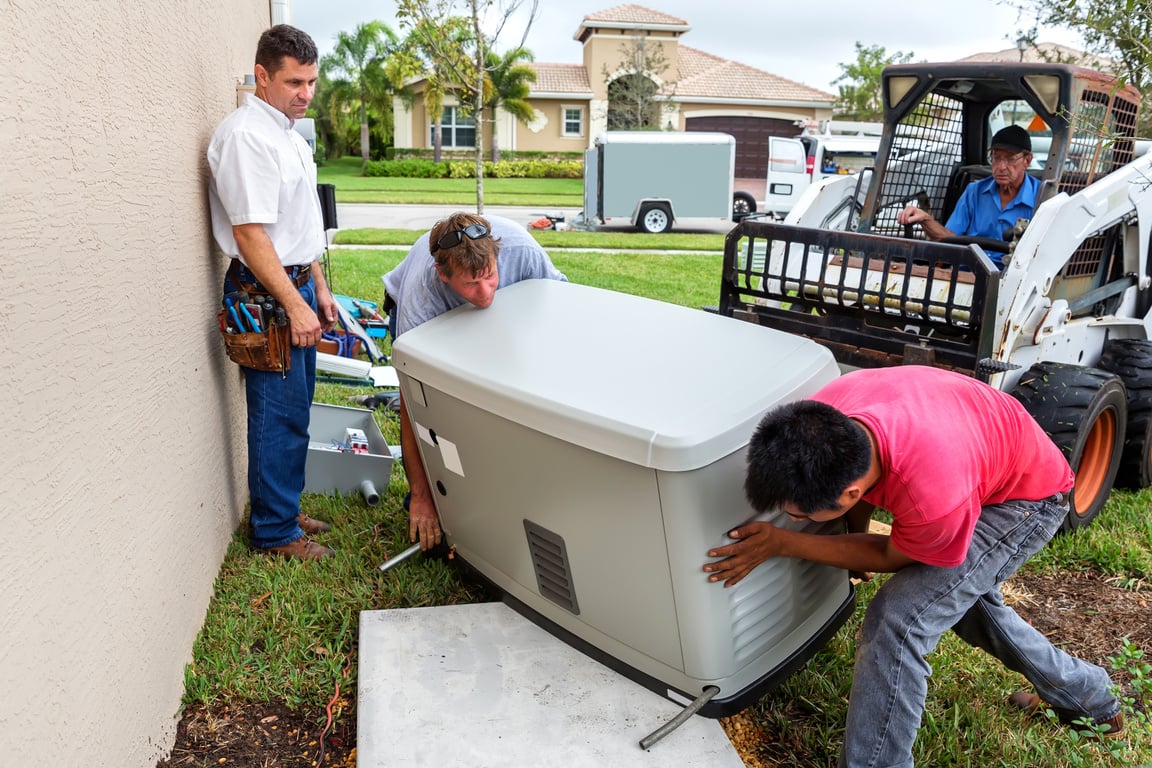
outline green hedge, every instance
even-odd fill
[[[409,159],[395,160],[370,161],[364,166],[363,176],[376,177],[438,178],[447,178],[449,169],[447,163],[436,163],[429,160]]]
[[[500,152],[500,162],[537,160],[546,161],[568,161],[583,162],[583,151],[535,150],[502,150]],[[431,161],[434,157],[434,150],[430,148],[407,148],[389,147],[386,151],[386,159],[393,160],[419,159]],[[441,161],[462,161],[475,162],[475,150],[470,149],[441,149]],[[484,155],[490,159],[490,153],[485,150]]]
[[[440,163],[419,159],[399,159],[397,160],[371,161],[366,164],[362,175],[377,177],[442,178],[475,178],[475,161],[452,160]],[[578,161],[508,160],[497,163],[485,161],[483,165],[485,178],[583,178],[583,163]]]
[[[583,163],[571,161],[550,162],[546,161],[522,161],[518,160],[495,163],[486,160],[483,164],[483,171],[486,178],[583,178]],[[453,161],[448,163],[450,178],[474,178],[475,174],[475,162]]]

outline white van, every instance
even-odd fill
[[[853,174],[873,166],[881,140],[879,136],[815,134],[793,138],[769,137],[769,156],[764,200],[759,209],[780,217],[787,214],[800,196],[813,182],[832,176]]]

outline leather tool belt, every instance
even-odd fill
[[[262,291],[258,284],[244,282],[240,279],[239,268],[240,262],[233,260],[229,267],[228,277],[235,290],[224,295],[223,306],[216,315],[228,357],[239,365],[257,370],[285,373],[290,369],[291,360],[290,349],[291,344],[290,327],[285,311],[271,295]],[[310,278],[310,264],[299,267],[288,268],[289,275],[299,288]]]

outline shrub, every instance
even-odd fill
[[[363,172],[363,176],[378,177],[438,178],[447,176],[448,168],[443,162],[438,164],[427,160],[407,159],[405,160],[396,160],[370,161],[366,164]]]
[[[501,149],[500,154],[501,162],[510,161],[525,161],[570,162],[582,163],[583,151],[521,150],[513,150]],[[431,160],[434,156],[434,150],[430,148],[407,148],[391,147],[389,159],[422,159]],[[441,159],[446,162],[455,161],[474,162],[475,154],[473,149],[443,148],[441,154]],[[490,153],[485,150],[484,156],[490,159]]]
[[[583,178],[583,163],[574,161],[513,160],[496,163],[485,161],[483,165],[485,178]],[[475,174],[475,162],[451,161],[449,165],[449,178],[473,178]]]

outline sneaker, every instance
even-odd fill
[[[327,522],[315,519],[306,514],[302,513],[297,516],[297,522],[304,533],[310,536],[329,532],[332,526]]]
[[[336,550],[311,541],[306,535],[288,544],[277,547],[261,548],[257,551],[281,555],[285,557],[307,560],[319,560],[334,555]]]
[[[1044,711],[1049,708],[1053,709],[1061,723],[1065,725],[1076,725],[1076,721],[1083,719],[1084,715],[1052,707],[1042,700],[1037,694],[1020,690],[1009,697],[1009,703],[1018,708],[1030,714],[1043,715]],[[1112,717],[1097,721],[1093,724],[1094,728],[1093,732],[1110,739],[1117,738],[1122,735],[1124,728],[1124,719],[1122,711]]]

